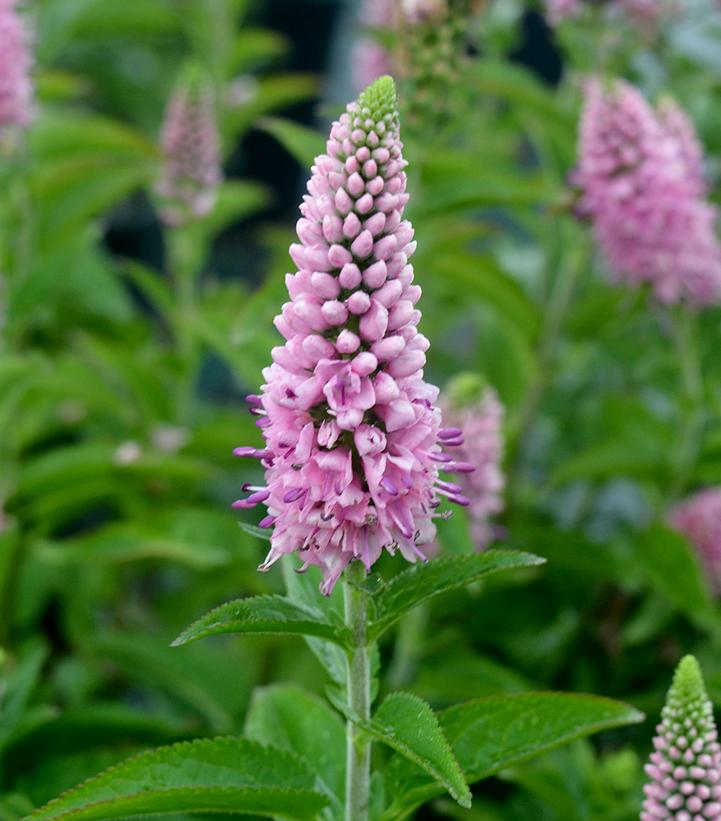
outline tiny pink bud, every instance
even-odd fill
[[[371,300],[367,293],[360,291],[355,291],[346,301],[346,305],[351,314],[357,315],[361,315],[367,312],[371,304]]]
[[[373,235],[367,230],[363,230],[351,244],[351,251],[356,258],[365,259],[370,255],[373,250]]]

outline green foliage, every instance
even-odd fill
[[[231,602],[214,609],[185,630],[172,644],[176,647],[211,635],[233,633],[261,634],[265,633],[292,634],[315,636],[343,645],[348,643],[348,630],[340,624],[326,621],[321,613],[280,596],[265,596]]]
[[[631,707],[597,697],[554,693],[535,693],[512,696],[487,698],[449,708],[439,714],[440,724],[469,783],[487,778],[503,769],[577,738],[611,727],[638,722],[644,717]],[[406,818],[413,809],[439,792],[439,787],[410,767],[404,758],[396,757],[389,763],[386,780],[393,801],[383,817],[389,820]]]
[[[694,623],[703,629],[717,629],[719,625],[719,612],[712,599],[707,580],[704,577],[697,557],[686,540],[666,527],[656,525],[639,536],[635,544],[638,561],[642,564],[651,585]]]
[[[0,795],[0,820],[138,817],[161,813],[185,821],[195,812],[338,821],[344,817],[349,630],[345,627],[342,582],[330,598],[320,595],[318,567],[297,574],[298,557],[286,556],[267,574],[256,573],[272,532],[227,510],[243,482],[260,482],[258,463],[232,459],[233,446],[262,442],[241,396],[256,391],[279,338],[271,322],[285,301],[296,193],[325,143],[328,122],[348,100],[352,42],[337,41],[336,75],[325,78],[294,71],[304,52],[320,55],[309,29],[273,31],[263,25],[278,12],[246,0],[43,0],[18,6],[32,15],[36,112],[25,139],[0,138]],[[494,518],[493,549],[478,554],[466,512],[438,522],[437,557],[415,568],[385,555],[361,587],[370,612],[371,719],[349,716],[373,742],[372,821],[422,816],[502,821],[633,821],[638,815],[649,729],[632,730],[640,708],[657,717],[673,666],[687,652],[699,657],[712,699],[721,699],[718,590],[694,545],[665,525],[670,507],[698,488],[721,485],[721,370],[718,307],[683,316],[613,282],[587,224],[576,219],[573,177],[583,77],[595,73],[624,76],[652,99],[669,92],[683,103],[704,142],[711,201],[718,201],[721,12],[708,0],[689,0],[657,28],[640,29],[613,4],[584,3],[588,12],[555,28],[552,40],[564,72],[555,86],[510,56],[544,52],[546,40],[521,0],[485,5],[461,30],[467,59],[431,63],[449,99],[423,101],[424,86],[397,81],[416,252],[412,260],[423,294],[421,331],[430,341],[426,374],[443,392],[460,375],[496,388],[505,406],[505,510]],[[189,60],[212,77],[226,175],[211,213],[179,229],[158,224],[154,190],[164,162],[159,138],[168,95]],[[329,93],[310,123],[297,120],[323,88]],[[262,154],[274,140],[296,163]],[[423,121],[416,115],[430,101],[445,115]],[[385,42],[403,57],[408,31]],[[539,692],[557,688],[602,694],[608,698]],[[381,105],[396,107],[385,80]],[[492,779],[475,790],[470,810],[467,784]],[[244,732],[246,739],[206,738]]]
[[[275,137],[297,161],[304,170],[312,165],[314,159],[321,151],[324,144],[324,135],[290,121],[283,120],[279,118],[265,117],[259,121],[258,127]]]
[[[398,692],[390,695],[383,701],[374,714],[371,722],[362,725],[373,737],[395,750],[401,755],[421,768],[445,788],[461,806],[469,808],[471,804],[471,795],[460,767],[432,710],[423,700],[409,693]]]
[[[281,817],[300,821],[313,819],[326,803],[325,797],[306,786],[313,781],[310,771],[299,758],[287,752],[244,739],[221,738],[182,743],[142,754],[90,780],[30,815],[29,821],[50,821],[54,819],[100,819],[129,818],[185,812],[224,812]]]
[[[375,597],[376,614],[369,628],[370,636],[377,637],[406,613],[419,604],[440,594],[480,580],[486,576],[505,570],[542,565],[543,560],[535,556],[519,552],[492,550],[479,554],[442,558],[424,565],[408,569],[395,576]]]
[[[337,714],[320,698],[293,685],[273,685],[255,690],[246,718],[245,732],[248,737],[265,744],[272,744],[305,759],[316,775],[318,785],[330,800],[334,814],[341,817],[345,787],[345,729]]]

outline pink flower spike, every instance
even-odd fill
[[[707,695],[699,665],[694,656],[685,656],[678,665],[662,713],[662,721],[658,726],[654,746],[646,772],[650,779],[644,790],[646,796],[641,814],[641,821],[657,821],[661,819],[721,819],[721,782],[718,777],[721,766],[721,747],[718,741],[712,705]]]
[[[161,139],[164,156],[164,166],[162,176],[155,189],[161,200],[161,218],[167,225],[178,226],[206,216],[213,210],[222,178],[219,135],[216,122],[214,93],[210,80],[194,67],[190,67],[171,96],[166,110]]]
[[[657,113],[633,86],[623,81],[615,81],[608,86],[596,78],[587,83],[585,91],[586,102],[580,128],[578,167],[572,178],[582,192],[577,209],[580,216],[590,217],[597,243],[604,254],[614,277],[633,286],[649,284],[655,297],[662,303],[673,304],[684,301],[696,307],[721,304],[721,248],[716,233],[717,211],[705,198],[701,149],[690,121],[675,104],[666,102]]]
[[[409,260],[412,229],[403,219],[406,181],[394,82],[384,76],[368,87],[332,126],[326,154],[316,157],[298,225],[298,242],[291,250],[299,271],[286,278],[290,297],[275,325],[284,329],[285,345],[273,349],[273,364],[265,369],[261,397],[264,449],[238,448],[236,454],[252,456],[262,453],[267,491],[256,490],[240,507],[258,503],[260,494],[269,511],[262,524],[272,529],[270,550],[260,569],[267,570],[284,554],[299,553],[305,565],[318,565],[323,573],[322,593],[329,595],[350,560],[360,560],[368,571],[385,550],[394,555],[397,549],[408,561],[427,560],[418,545],[434,539],[434,512],[443,493],[459,504],[468,503],[457,488],[439,479],[439,465],[456,464],[442,450],[440,410],[434,405],[439,391],[422,378],[427,341],[416,329],[421,313],[414,307],[419,295]],[[367,163],[373,155],[372,171],[380,185],[360,196],[359,163]],[[394,269],[382,258],[389,247],[402,248],[402,263]],[[442,434],[454,444],[462,440],[460,431],[445,429]],[[315,326],[318,316],[325,318],[322,337]],[[395,300],[387,285],[396,282]],[[383,288],[385,303],[374,295]],[[386,304],[393,304],[392,324]]]
[[[33,86],[30,74],[32,66],[32,57],[30,49],[30,38],[25,23],[17,9],[15,0],[0,0],[0,138],[5,130],[14,127],[23,129],[31,123],[33,112]]]

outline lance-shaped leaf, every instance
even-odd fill
[[[34,812],[26,821],[106,821],[113,819],[191,812],[236,812],[303,821],[314,819],[327,803],[327,798],[312,789],[314,777],[306,763],[293,754],[242,738],[217,738],[181,743],[141,754],[90,779]]]
[[[487,697],[452,707],[438,714],[440,724],[469,783],[484,779],[509,766],[517,764],[576,739],[604,730],[641,721],[644,714],[625,704],[596,696],[556,693],[532,693],[519,695]],[[408,817],[414,809],[441,792],[439,785],[401,756],[395,756],[386,769],[386,792],[394,798],[383,816],[383,821],[399,821]]]
[[[369,628],[369,635],[374,639],[407,612],[422,602],[444,592],[462,587],[497,572],[543,564],[545,560],[531,554],[518,551],[490,550],[477,554],[456,556],[434,560],[424,565],[419,565],[402,572],[395,577],[375,596],[376,616]]]
[[[421,768],[450,793],[458,803],[467,808],[471,807],[471,794],[463,774],[436,716],[428,704],[413,694],[401,692],[389,695],[380,706],[370,722],[358,722],[371,736],[389,746]]]
[[[237,600],[222,605],[212,610],[189,627],[173,642],[173,646],[179,646],[211,635],[236,633],[253,634],[290,634],[315,636],[343,645],[347,643],[349,634],[344,625],[331,623],[321,614],[313,609],[278,595],[269,595]]]

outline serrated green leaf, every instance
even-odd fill
[[[541,565],[545,560],[531,554],[518,551],[491,550],[473,555],[464,555],[438,559],[423,565],[418,565],[402,572],[392,579],[375,597],[376,615],[369,627],[370,638],[376,638],[404,614],[420,603],[444,592],[461,587],[497,572]]]
[[[428,704],[413,694],[400,692],[391,694],[383,701],[370,722],[359,722],[360,726],[376,739],[384,743],[421,768],[442,785],[461,806],[469,808],[471,804],[471,794],[460,767],[434,713]]]
[[[336,814],[340,815],[345,790],[345,728],[341,719],[322,699],[294,685],[283,684],[255,689],[246,719],[245,732],[248,737],[263,743],[273,744],[305,758],[315,771],[320,786],[329,796],[336,810]]]
[[[327,802],[326,797],[311,789],[314,777],[304,761],[288,752],[241,738],[218,738],[177,744],[141,754],[94,777],[30,815],[27,821],[98,821],[185,812],[226,812],[270,816],[303,821],[314,819]]]
[[[473,783],[493,775],[506,767],[520,763],[571,741],[604,730],[643,721],[644,715],[628,705],[608,699],[594,696],[558,693],[532,693],[519,695],[488,697],[452,707],[438,714],[439,722],[469,783]],[[440,793],[440,787],[399,756],[395,756],[386,768],[386,787],[393,800],[383,816],[384,821],[399,821],[408,817],[414,809]]]
[[[325,619],[321,613],[278,595],[269,595],[233,601],[215,608],[189,627],[173,642],[173,646],[180,646],[212,635],[238,633],[249,634],[275,634],[316,636],[344,646],[349,638],[347,629],[340,623],[335,624]]]

